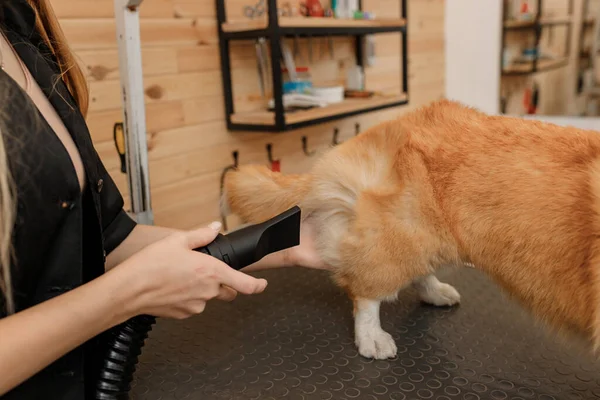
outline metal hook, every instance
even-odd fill
[[[229,171],[236,170],[239,164],[239,153],[236,149],[232,153],[234,163],[226,167],[222,172],[220,179],[220,199],[223,195],[225,176]],[[227,224],[227,220],[226,216],[221,208],[220,213],[221,219],[223,226],[223,228],[226,232],[228,229]]]
[[[271,143],[267,143],[266,147],[268,160],[271,163],[273,163],[272,150],[272,145]]]
[[[360,125],[361,124],[357,123],[355,125],[355,136],[358,136],[360,132]]]
[[[340,128],[336,128],[338,127],[334,128],[334,132],[333,137],[332,144],[335,146],[341,143],[338,141],[339,129]]]
[[[307,138],[307,136],[302,136],[302,147],[305,155],[308,156],[313,156],[316,152],[316,150],[308,151]]]

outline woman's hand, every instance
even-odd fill
[[[134,298],[129,306],[132,315],[143,314],[181,319],[203,312],[207,301],[212,299],[231,300],[236,297],[236,291],[245,294],[253,294],[263,292],[267,284],[265,279],[257,279],[241,272],[234,270],[227,265],[214,257],[192,250],[206,245],[214,240],[220,228],[220,223],[213,223],[210,227],[187,232],[177,232],[148,246],[109,272],[122,274],[131,281],[134,291]]]
[[[260,293],[265,289],[267,282],[234,270],[218,259],[192,250],[214,241],[220,227],[218,223],[211,227],[188,232],[177,232],[146,247],[98,278],[65,293],[9,316],[0,319],[0,396],[24,381],[63,355],[100,333],[136,315],[147,314],[161,317],[184,318],[202,312],[208,300],[218,298],[229,300],[236,296],[232,288],[244,294]]]
[[[315,244],[314,229],[310,221],[303,221],[301,225],[300,236],[300,245],[269,254],[262,259],[241,270],[247,272],[286,267],[302,267],[316,269],[329,269],[330,267],[321,259],[316,250]]]
[[[316,250],[315,244],[314,229],[310,222],[311,221],[303,221],[301,226],[300,237],[300,245],[284,250],[284,264],[288,266],[296,266],[315,269],[327,269],[330,267],[322,261]]]

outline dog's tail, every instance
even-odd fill
[[[227,173],[224,180],[223,193],[221,200],[221,208],[224,215],[232,213],[238,216],[245,223],[260,223],[300,203],[309,191],[311,178],[309,174],[294,174],[286,175],[272,171],[265,166],[259,165],[245,165]]]

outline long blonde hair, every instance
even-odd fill
[[[65,37],[57,18],[48,0],[28,0],[36,15],[36,28],[57,60],[61,73],[61,77],[75,100],[82,114],[86,117],[89,104],[89,93],[86,79],[73,54],[67,45]],[[12,247],[12,236],[15,218],[15,200],[14,186],[9,169],[8,157],[3,137],[9,134],[9,128],[1,123],[6,120],[0,108],[0,290],[5,300],[7,314],[15,313],[15,308],[11,280],[11,265],[13,260]],[[7,88],[0,86],[0,104],[4,104],[4,99],[8,98]]]

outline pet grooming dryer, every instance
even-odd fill
[[[219,234],[214,241],[204,247],[194,250],[207,254],[224,262],[234,269],[239,270],[261,259],[267,255],[299,244],[300,236],[301,210],[296,206],[271,219],[262,223],[245,227],[225,235]],[[96,384],[95,395],[95,400],[127,400],[134,372],[146,338],[156,321],[155,317],[148,315],[139,315],[113,328],[107,332],[107,343],[104,351],[100,373]]]

